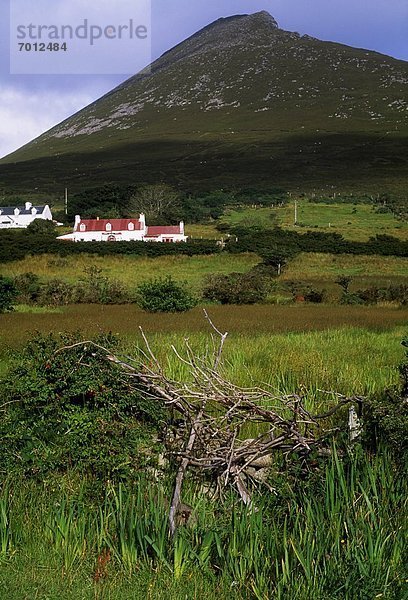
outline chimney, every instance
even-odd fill
[[[184,221],[180,221],[179,225],[180,231],[181,234],[184,235]]]
[[[27,211],[31,210],[32,206],[32,203],[30,202],[25,202],[25,210]]]
[[[146,229],[145,214],[143,213],[141,213],[139,218],[140,226],[141,224],[141,229],[144,230]]]
[[[81,217],[78,215],[76,215],[75,218],[74,231],[77,231],[78,226],[81,220]]]

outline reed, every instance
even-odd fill
[[[120,591],[126,583],[129,591],[140,578],[152,588],[159,577],[170,578],[165,590],[157,591],[157,598],[176,598],[175,591],[183,589],[190,593],[199,586],[207,590],[208,598],[228,598],[231,593],[238,598],[320,600],[330,599],[381,598],[403,600],[407,582],[406,539],[408,516],[407,481],[396,477],[390,457],[384,449],[375,456],[367,456],[357,448],[350,454],[340,459],[334,446],[331,457],[321,467],[319,476],[300,482],[288,475],[275,488],[275,493],[259,501],[256,510],[249,510],[227,500],[224,506],[212,504],[193,483],[190,487],[189,499],[195,509],[195,522],[189,527],[180,528],[173,542],[168,535],[164,496],[167,488],[143,478],[132,486],[109,487],[98,507],[84,501],[83,489],[58,491],[59,503],[54,503],[55,493],[45,492],[40,484],[16,483],[2,489],[0,500],[0,536],[4,577],[18,571],[21,579],[27,575],[27,554],[32,562],[47,560],[54,587],[61,584],[61,577],[71,581],[71,588],[81,577],[91,599],[108,586],[110,599],[122,598]],[[9,501],[10,494],[16,494],[18,485],[23,498],[31,495],[33,508]],[[26,519],[36,527],[24,527]],[[216,580],[218,592],[213,591]]]

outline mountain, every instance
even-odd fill
[[[146,69],[128,80],[101,98],[28,144],[0,161],[0,188],[25,191],[35,188],[52,193],[67,185],[74,190],[111,183],[135,183],[164,181],[188,190],[228,187],[284,187],[289,190],[349,190],[405,193],[408,176],[408,63],[374,52],[316,39],[280,29],[274,18],[266,12],[219,19],[167,52]]]

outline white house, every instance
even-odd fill
[[[24,206],[12,207],[0,207],[0,229],[11,228],[27,228],[35,219],[52,220],[52,214],[49,205],[39,206],[33,206],[31,202],[26,202]]]
[[[140,214],[139,219],[81,219],[78,214],[75,218],[75,223],[73,233],[60,236],[57,239],[61,240],[79,242],[97,242],[106,241],[110,242],[123,241],[144,241],[167,242],[186,242],[188,237],[184,235],[184,223],[180,222],[178,226],[173,226],[147,227],[144,214]]]

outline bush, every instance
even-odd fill
[[[29,304],[37,301],[41,291],[41,286],[39,278],[36,274],[29,272],[21,274],[15,277],[13,281],[18,293],[18,298],[21,303]]]
[[[61,306],[70,304],[76,302],[76,293],[75,286],[69,284],[62,280],[54,279],[42,284],[37,299],[38,304],[45,306]]]
[[[382,444],[389,446],[401,463],[408,469],[408,351],[406,351],[404,360],[399,367],[401,382],[400,386],[394,387],[377,394],[372,397],[366,402],[364,411],[365,429],[365,435],[366,439],[371,445],[376,447]],[[408,337],[401,342],[408,349]]]
[[[361,301],[367,304],[375,304],[379,302],[393,302],[398,303],[405,307],[408,303],[408,285],[402,284],[400,285],[391,285],[387,287],[381,288],[374,286],[361,290],[356,291],[355,294]]]
[[[57,349],[80,341],[79,336],[37,336],[30,341],[19,357],[18,364],[2,383],[2,400],[5,408],[0,425],[0,434],[2,441],[0,452],[1,469],[10,472],[20,469],[27,475],[41,476],[51,472],[64,472],[73,468],[104,479],[115,479],[127,477],[140,467],[145,466],[149,454],[146,450],[151,444],[151,436],[164,410],[157,401],[151,402],[142,399],[123,376],[123,372],[114,364],[106,360],[104,351],[93,345],[75,346],[56,354]],[[118,341],[109,334],[94,340],[99,344],[113,351],[117,351]]]
[[[26,230],[28,234],[36,235],[55,236],[55,225],[53,221],[38,218],[31,222],[28,226]]]
[[[170,275],[164,278],[157,278],[149,281],[138,286],[137,291],[137,303],[143,309],[149,312],[184,312],[193,308],[197,303],[197,299],[188,291],[185,283],[180,283],[173,280]]]
[[[13,304],[15,303],[18,293],[16,288],[12,280],[6,277],[0,276],[0,313],[13,310]]]
[[[102,275],[102,270],[95,266],[85,267],[85,276],[75,287],[76,301],[81,303],[114,304],[123,304],[131,302],[132,298],[129,292],[122,283],[114,279],[110,279]]]
[[[256,271],[252,271],[245,274],[237,273],[233,273],[226,275],[212,275],[207,278],[203,291],[203,297],[208,300],[220,302],[222,304],[250,304],[261,303],[265,301],[271,285],[269,278]]]
[[[324,290],[318,290],[312,287],[308,286],[303,295],[305,299],[305,301],[312,303],[322,303],[325,299],[326,291]]]

